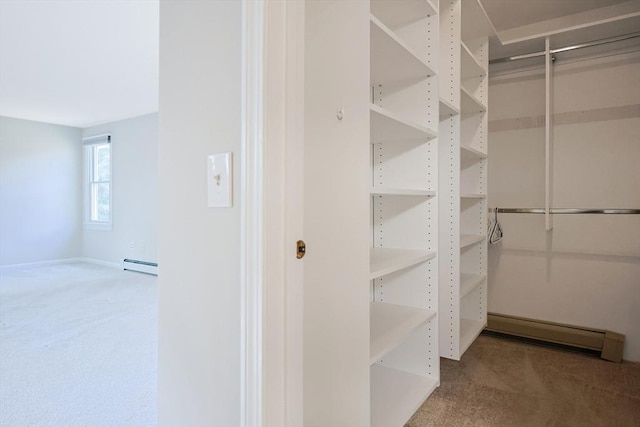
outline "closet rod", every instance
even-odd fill
[[[551,208],[549,212],[551,214],[640,214],[640,209],[589,209],[567,208]],[[545,208],[497,208],[497,213],[515,213],[538,214],[545,214]],[[496,211],[494,209],[490,211]]]
[[[610,43],[631,39],[640,37],[640,31],[619,36],[597,40],[580,44],[550,50],[550,54],[560,53],[578,49]],[[501,63],[537,57],[541,57],[545,55],[545,51],[500,58],[490,60],[489,64]]]

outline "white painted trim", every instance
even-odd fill
[[[116,269],[123,270],[123,267],[121,263],[115,263],[97,259],[91,258],[80,258],[81,262],[84,262],[99,265]]]
[[[240,159],[241,249],[241,395],[240,403],[241,411],[241,427],[261,427],[263,423],[263,401],[262,320],[263,254],[263,156],[262,151],[263,77],[264,1],[243,0],[242,89],[242,147]]]
[[[243,0],[243,126],[241,164],[241,351],[241,427],[297,427],[303,425],[302,374],[302,262],[295,257],[295,242],[302,237],[303,186],[300,178],[303,172],[304,42],[304,0],[292,2],[277,0]]]
[[[18,268],[22,268],[37,267],[54,265],[67,264],[85,263],[89,263],[122,270],[123,269],[121,264],[91,258],[81,257],[77,257],[75,258],[71,258],[50,260],[27,263],[16,264],[0,266],[0,269]]]
[[[64,259],[58,259],[42,261],[25,263],[13,264],[0,266],[0,269],[19,268],[37,267],[54,265],[74,263],[78,263],[85,262],[85,258],[68,258]]]
[[[302,349],[303,345],[302,314],[303,304],[303,261],[296,258],[296,241],[302,239],[303,185],[304,83],[304,1],[267,0],[265,22],[264,153],[265,181],[269,184],[264,188],[265,226],[264,236],[265,266],[263,349],[264,387],[264,422],[266,427],[297,427],[303,425]]]
[[[111,222],[99,222],[95,221],[91,222],[84,222],[83,224],[84,228],[88,230],[107,231],[112,231],[113,227]]]

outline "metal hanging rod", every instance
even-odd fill
[[[640,209],[590,209],[568,208],[551,208],[549,211],[550,214],[628,214],[635,215],[640,214]],[[540,214],[545,214],[545,208],[497,208],[497,213],[511,213]],[[495,209],[490,210],[495,212]]]
[[[583,48],[601,45],[621,41],[640,37],[640,32],[637,32],[628,34],[579,44],[550,50],[550,54],[560,53]],[[519,60],[545,56],[545,51],[512,56],[494,59],[489,61],[489,64],[504,63]]]

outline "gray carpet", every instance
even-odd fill
[[[73,264],[24,269],[0,269],[0,427],[63,427],[79,426],[108,427],[144,427],[157,425],[156,391],[157,293],[155,277],[87,264]],[[640,363],[616,364],[588,356],[481,335],[459,362],[442,359],[440,386],[408,423],[406,427],[445,426],[640,426]]]
[[[406,425],[406,427],[449,426],[577,426],[609,426],[613,427],[640,426],[640,363],[624,362],[620,364],[605,361],[592,356],[481,335],[463,356],[460,362],[441,359],[441,384]]]
[[[26,268],[0,268],[0,427],[66,427],[81,426],[104,427],[149,427],[157,425],[157,278],[152,276],[89,264],[79,263]]]

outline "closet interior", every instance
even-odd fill
[[[334,378],[360,376],[354,384],[365,384],[369,393],[368,412],[356,414],[354,424],[401,427],[440,384],[440,357],[459,360],[487,325],[489,284],[489,160],[492,155],[489,145],[489,48],[497,33],[480,0],[372,0],[354,5],[350,2],[327,2],[325,10],[315,2],[307,11],[307,23],[316,30],[323,19],[338,34],[350,32],[340,26],[349,24],[359,44],[356,56],[348,49],[357,43],[333,34],[327,36],[335,52],[329,65],[312,60],[314,93],[331,84],[330,76],[346,86],[350,81],[361,95],[363,78],[369,90],[366,98],[354,96],[355,88],[332,99],[337,115],[331,126],[346,126],[356,113],[359,127],[351,127],[341,141],[343,155],[350,155],[359,181],[368,183],[358,188],[369,204],[363,216],[349,216],[350,227],[368,226],[368,275],[345,290],[343,283],[325,284],[325,293],[335,296],[335,307],[327,299],[324,312],[314,307],[314,326],[327,319],[335,334],[346,334],[331,317],[349,318],[350,308],[342,305],[341,294],[348,294],[348,299],[368,299],[368,323],[362,325],[360,309],[350,312],[359,319],[350,326],[350,336],[359,338],[348,347],[360,356],[366,350],[368,365],[359,357],[357,374],[349,371],[348,364],[329,364],[331,349],[308,352],[307,360],[328,366]],[[304,416],[310,425],[331,425],[332,417],[315,408]],[[367,73],[356,78],[352,71],[354,62],[366,60]],[[320,390],[338,390],[325,376],[316,380]],[[312,122],[330,123],[328,116],[306,116]],[[368,145],[365,177],[362,163],[363,143]],[[364,250],[360,242],[353,242],[352,254]],[[319,50],[319,37],[313,37],[313,47]],[[321,128],[314,126],[314,138]],[[335,143],[328,137],[326,144]]]

